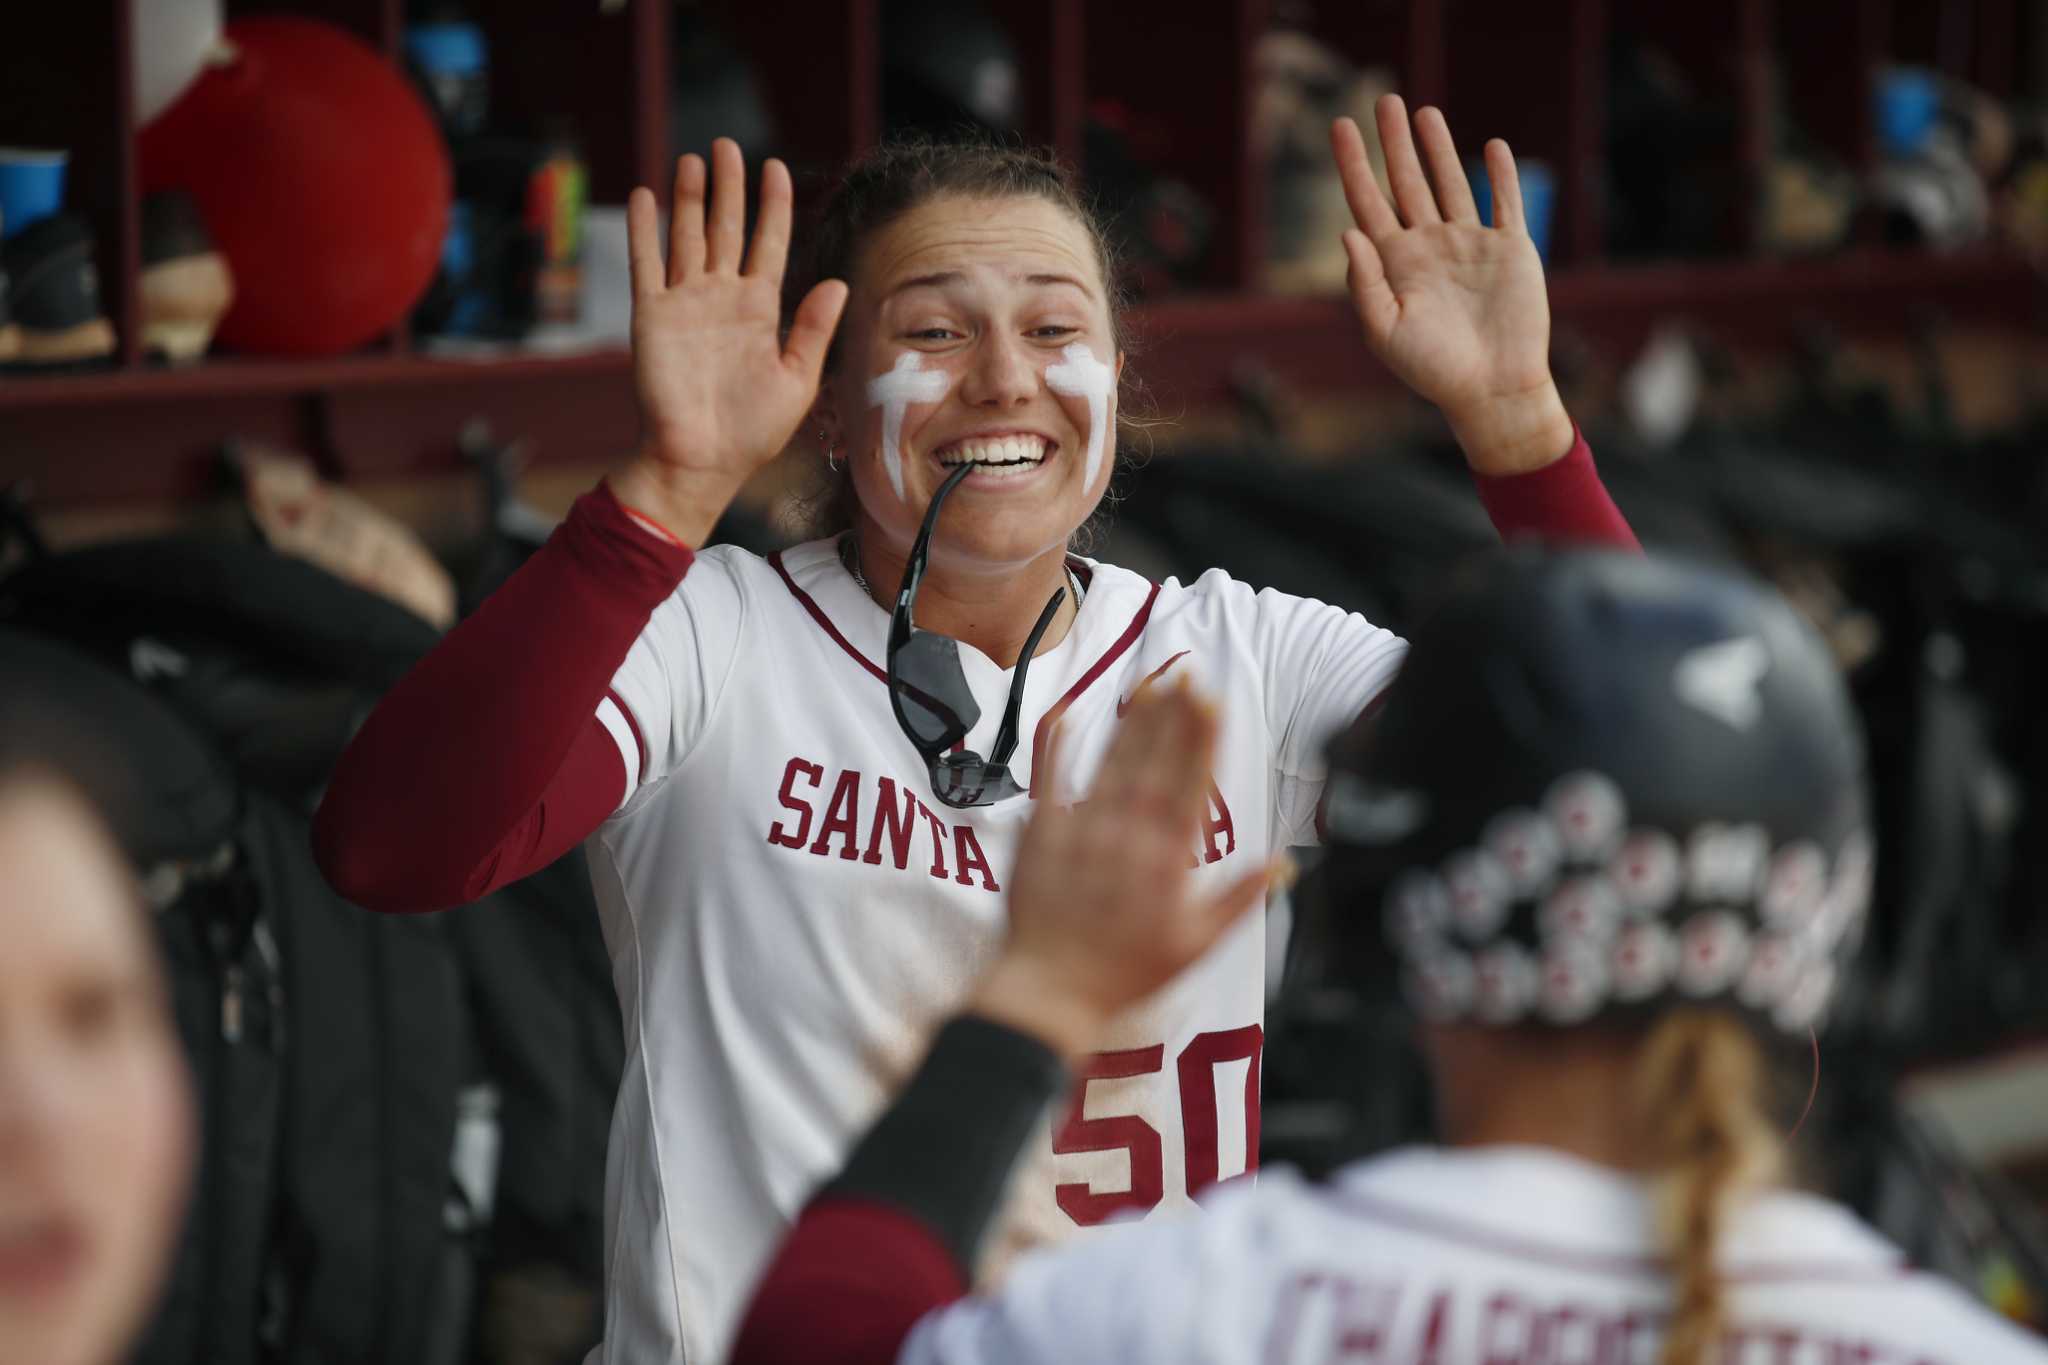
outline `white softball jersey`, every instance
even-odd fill
[[[587,844],[628,1050],[607,1157],[607,1337],[594,1362],[711,1361],[723,1354],[761,1265],[789,1221],[921,1059],[934,1029],[958,1007],[998,948],[1017,839],[1041,793],[967,811],[937,803],[923,761],[894,721],[884,675],[889,617],[853,580],[828,540],[762,559],[726,546],[704,551],[632,648],[599,712],[627,765],[624,802]],[[1085,597],[1067,637],[1029,664],[1014,771],[1027,785],[1053,720],[1062,722],[1064,799],[1086,790],[1127,698],[1146,680],[1185,677],[1219,703],[1224,721],[1209,812],[1188,857],[1214,891],[1291,845],[1314,842],[1323,745],[1392,679],[1406,646],[1398,638],[1330,605],[1247,587],[1214,570],[1187,586],[1076,558]],[[1053,1115],[1018,1174],[982,1270],[985,1284],[1018,1252],[1127,1215],[1188,1207],[1191,1194],[1256,1165],[1265,955],[1263,927],[1252,919],[1113,1033],[1082,1071],[1078,1108]],[[1012,675],[964,645],[960,658],[982,712],[967,746],[989,753]]]
[[[1088,1243],[1024,1256],[996,1295],[965,1300],[925,1316],[903,1346],[900,1365],[1087,1365],[1340,1365],[1655,1365],[1670,1304],[1668,1273],[1657,1252],[1645,1182],[1542,1148],[1502,1147],[1461,1150],[1409,1149],[1356,1164],[1315,1185],[1284,1169],[1262,1172],[1257,1186],[1216,1191],[1200,1216],[1117,1226]],[[2048,1344],[1993,1314],[1944,1280],[1909,1269],[1896,1249],[1838,1205],[1802,1194],[1774,1191],[1737,1207],[1717,1261],[1726,1279],[1730,1322],[1714,1365],[2045,1365]]]

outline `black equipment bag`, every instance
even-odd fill
[[[370,915],[329,890],[312,859],[308,815],[340,749],[378,694],[438,638],[429,625],[317,568],[248,542],[168,538],[98,546],[35,560],[0,583],[0,618],[74,644],[147,686],[140,701],[173,711],[231,757],[244,794],[222,871],[201,889],[214,919],[261,926],[231,938],[248,957],[219,962],[219,944],[167,942],[182,1027],[205,1093],[201,1188],[162,1319],[153,1326],[140,1359],[148,1365],[265,1359],[298,1362],[452,1362],[466,1346],[472,1286],[448,1218],[456,1097],[472,1060],[462,975],[440,920]],[[260,1049],[272,1073],[262,1089],[229,1067],[213,1085],[214,1056],[234,1057]],[[245,1216],[239,1191],[254,1190],[263,1173],[264,1217]],[[214,960],[218,979],[193,976],[202,960]],[[238,1193],[210,1198],[208,1184]]]
[[[186,1218],[164,1296],[133,1358],[144,1365],[206,1361],[232,1365],[256,1360],[269,1231],[278,1214],[277,1163],[283,1112],[283,987],[272,916],[277,902],[265,893],[262,840],[251,837],[268,822],[241,789],[230,766],[196,729],[147,691],[71,648],[18,631],[0,628],[0,712],[10,724],[55,727],[87,738],[91,752],[70,755],[69,772],[93,796],[137,870],[152,907],[174,1015],[190,1061],[202,1141]]]

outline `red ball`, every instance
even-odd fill
[[[141,181],[145,192],[178,187],[193,195],[234,276],[234,304],[218,329],[222,343],[251,353],[329,355],[360,346],[401,320],[433,278],[449,219],[453,177],[447,148],[424,102],[384,55],[337,27],[305,18],[269,17],[238,20],[225,28],[236,60],[206,71],[186,93],[138,135]]]

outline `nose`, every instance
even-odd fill
[[[66,1126],[71,1097],[60,1062],[45,1054],[49,1050],[23,1045],[21,1039],[0,1040],[0,1163],[23,1167],[49,1158]]]
[[[961,395],[970,405],[1001,408],[1024,404],[1035,396],[1044,378],[1020,339],[999,333],[990,333],[981,340],[961,385]]]

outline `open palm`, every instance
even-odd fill
[[[1332,147],[1358,229],[1345,232],[1350,292],[1373,352],[1419,395],[1451,413],[1515,398],[1548,385],[1549,310],[1542,265],[1524,222],[1519,183],[1511,152],[1499,138],[1486,144],[1485,161],[1493,192],[1495,226],[1483,226],[1446,122],[1438,109],[1425,108],[1414,119],[1414,136],[1403,101],[1388,94],[1374,110],[1395,203],[1390,207],[1372,175],[1360,130],[1347,118],[1332,128]]]
[[[751,249],[744,248],[744,163],[738,144],[723,138],[714,143],[707,210],[707,166],[695,154],[679,159],[674,187],[668,261],[662,262],[653,195],[636,189],[628,211],[634,298],[632,329],[635,375],[650,459],[664,466],[730,478],[736,485],[782,450],[814,399],[828,346],[847,293],[840,281],[821,282],[800,303],[786,339],[780,333],[780,299],[792,219],[792,191],[788,169],[772,158],[763,168],[757,224]]]

